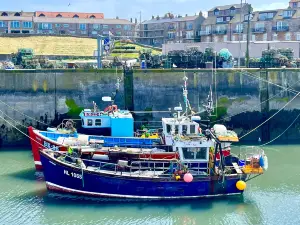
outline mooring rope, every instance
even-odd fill
[[[36,119],[25,114],[17,109],[13,107],[1,100],[0,99],[0,103],[4,104],[5,105],[11,109],[17,112],[30,119],[37,122],[47,126],[49,126],[49,125],[43,122]]]
[[[264,144],[260,145],[260,147],[262,147],[269,144],[273,142],[279,138],[293,125],[300,116],[300,112],[298,115],[290,125],[279,135],[270,141]]]
[[[1,110],[0,109],[1,114],[7,117],[11,120],[18,124],[26,129],[28,128],[28,127],[22,124],[18,121],[12,118],[6,114]]]
[[[259,125],[247,133],[241,137],[239,138],[241,139],[248,135],[259,128],[260,127],[274,117],[280,112],[290,103],[300,94],[300,93],[299,91],[297,95],[296,95],[288,102],[279,110],[275,113],[269,118]]]

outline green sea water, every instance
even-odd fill
[[[265,147],[269,162],[269,170],[263,175],[250,181],[244,194],[240,196],[224,198],[161,202],[132,202],[124,201],[92,200],[48,193],[42,174],[36,173],[30,149],[0,149],[0,224],[20,224],[24,225],[47,224],[58,224],[83,225],[87,224],[112,225],[138,225],[142,224],[181,225],[233,224],[239,225],[248,224],[285,225],[300,224],[300,145],[295,145]]]

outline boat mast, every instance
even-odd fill
[[[186,75],[185,74],[185,70],[184,72],[184,78],[183,76],[184,84],[183,91],[183,95],[185,106],[186,111],[185,112],[185,113],[187,117],[192,110],[191,109],[191,108],[188,98],[187,82],[188,79]]]
[[[114,104],[116,96],[120,88],[120,78],[117,78],[117,83],[115,84],[116,88],[116,90],[117,91],[113,92],[112,102],[112,106]]]

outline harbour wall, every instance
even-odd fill
[[[106,103],[101,101],[102,96],[111,96],[116,88],[117,77],[121,78],[121,85],[115,101],[119,108],[126,108],[135,111],[137,126],[141,125],[141,121],[151,121],[150,125],[157,127],[161,126],[160,119],[164,117],[169,117],[171,113],[162,111],[167,111],[180,104],[184,106],[182,91],[184,73],[188,78],[188,96],[194,112],[202,111],[211,86],[214,94],[215,116],[211,118],[214,123],[224,123],[230,128],[234,129],[241,137],[258,126],[287,104],[295,95],[295,91],[291,92],[286,89],[300,90],[300,70],[294,69],[273,69],[263,70],[259,69],[241,70],[221,69],[214,73],[210,70],[181,70],[149,70],[145,71],[137,70],[88,70],[50,70],[0,71],[0,116],[5,118],[11,125],[0,118],[0,142],[1,146],[16,145],[26,145],[30,142],[21,132],[27,133],[26,127],[30,125],[45,130],[46,124],[57,126],[63,119],[70,118],[76,119],[83,108],[91,108],[94,100],[102,110],[106,107]],[[257,142],[259,138],[264,142],[272,140],[281,134],[295,120],[293,124],[277,141],[285,142],[300,142],[300,119],[295,121],[300,111],[300,100],[297,96],[293,101],[271,119],[242,139],[243,142],[250,141]],[[20,131],[14,129],[11,124],[15,125]],[[146,111],[153,111],[153,113],[143,113]]]

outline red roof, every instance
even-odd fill
[[[44,16],[46,17],[53,18],[57,17],[68,18],[72,18],[76,17],[84,19],[91,18],[102,19],[104,18],[104,14],[102,13],[88,13],[70,12],[50,12],[40,11],[36,11],[36,17]]]

